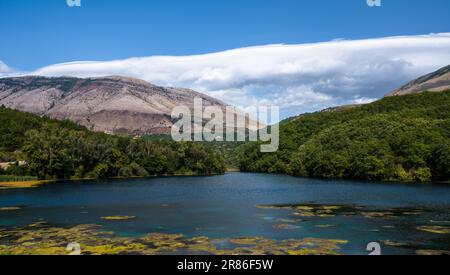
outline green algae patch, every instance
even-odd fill
[[[270,209],[287,210],[291,210],[293,213],[293,215],[302,218],[311,218],[315,217],[324,218],[337,216],[346,211],[348,213],[355,213],[355,207],[351,207],[338,205],[331,205],[309,204],[300,204],[296,205],[258,205],[255,207],[262,209]]]
[[[335,225],[331,224],[319,224],[315,226],[318,228],[323,228],[323,229],[335,227]]]
[[[0,207],[0,211],[15,211],[23,209],[20,207],[15,207],[16,206],[12,207]]]
[[[45,181],[33,180],[31,181],[27,181],[7,182],[0,182],[0,189],[10,189],[29,188],[34,188],[38,187],[43,184],[51,182],[52,181]]]
[[[389,240],[385,240],[381,242],[383,243],[382,244],[386,246],[395,247],[401,247],[399,248],[406,247],[411,247],[412,245],[407,243],[395,241]]]
[[[264,238],[258,237],[241,237],[243,238],[239,238],[231,239],[230,242],[235,244],[246,245],[255,245],[261,242],[262,241],[264,241]]]
[[[68,244],[75,242],[80,245],[82,255],[163,255],[168,254],[183,255],[187,254],[198,255],[305,255],[313,254],[328,255],[339,254],[341,244],[345,244],[347,241],[339,240],[315,239],[311,238],[278,241],[261,237],[243,237],[227,239],[214,239],[203,236],[198,236],[190,238],[180,234],[153,233],[140,237],[118,237],[111,232],[103,231],[99,225],[80,225],[68,228],[57,227],[41,222],[37,224],[7,229],[2,229],[0,241],[0,255],[67,255],[71,252],[66,249]]]
[[[366,212],[362,212],[362,215],[367,218],[391,218],[395,216],[395,213],[387,211],[370,211]]]
[[[416,255],[429,256],[435,256],[450,255],[450,251],[440,250],[417,250],[416,253]]]
[[[278,224],[274,226],[275,229],[282,230],[293,230],[301,228],[301,227],[296,225],[290,224]]]
[[[408,216],[418,216],[424,214],[428,210],[421,208],[401,208],[379,209],[371,209],[360,206],[352,205],[334,205],[312,204],[289,204],[285,205],[257,205],[256,207],[260,209],[291,210],[293,216],[301,218],[329,218],[339,216],[360,216],[369,219],[391,219]]]
[[[426,232],[430,233],[439,234],[450,234],[450,227],[444,226],[419,226],[421,227],[417,227],[417,230]]]
[[[144,244],[136,243],[129,243],[123,242],[117,243],[113,242],[99,245],[88,245],[84,246],[80,245],[82,249],[82,254],[91,255],[106,255],[127,254],[137,254],[141,251],[145,251],[146,247]]]
[[[103,216],[105,217],[101,217],[101,219],[106,220],[116,221],[120,221],[131,220],[136,218],[136,216]]]
[[[289,210],[292,208],[288,206],[278,205],[256,205],[256,208],[263,209],[274,209],[278,210],[280,209]]]
[[[349,243],[345,240],[320,239],[316,238],[307,238],[297,243],[293,243],[295,249],[289,250],[288,254],[293,255],[338,255],[339,247],[340,245]]]

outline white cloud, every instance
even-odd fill
[[[408,81],[444,66],[450,64],[450,33],[393,37],[362,40],[340,40],[321,43],[290,45],[272,45],[243,48],[208,54],[191,56],[155,56],[103,62],[76,62],[52,65],[38,69],[33,74],[52,76],[75,76],[82,77],[116,75],[121,75],[140,78],[158,85],[186,87],[200,91],[242,108],[254,104],[279,104],[285,116],[308,112],[336,105],[368,102],[380,97]]]
[[[377,98],[369,98],[365,97],[355,96],[355,98],[349,103],[354,104],[366,104],[371,103],[377,100]]]
[[[5,77],[13,74],[14,73],[15,73],[12,69],[8,67],[5,63],[0,60],[0,77]]]

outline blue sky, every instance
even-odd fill
[[[450,0],[382,0],[382,7],[369,7],[365,0],[81,0],[81,7],[68,7],[65,0],[0,0],[0,77],[29,74],[52,76],[67,76],[90,77],[110,75],[121,75],[143,79],[158,85],[191,88],[245,109],[260,104],[275,104],[281,107],[281,118],[338,105],[370,102],[413,79],[450,64]]]
[[[22,70],[31,70],[51,64],[79,60],[103,60],[122,59],[130,57],[158,55],[184,55],[206,53],[247,46],[280,43],[295,44],[326,41],[338,38],[354,39],[444,32],[449,31],[450,0],[382,0],[382,8],[369,8],[364,0],[128,0],[82,0],[82,8],[69,8],[64,0],[1,0],[0,5],[0,31],[2,39],[0,46],[0,60],[12,67]]]

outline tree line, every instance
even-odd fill
[[[13,165],[3,174],[26,175],[34,175],[41,179],[101,178],[114,177],[142,177],[156,175],[205,175],[223,173],[226,169],[224,159],[215,151],[200,144],[194,143],[178,143],[165,140],[150,140],[125,136],[115,136],[91,132],[84,128],[68,121],[60,121],[39,117],[2,107],[0,107],[0,123],[5,122],[0,128],[2,135],[0,142],[0,156],[5,161],[10,161],[16,159],[22,159],[26,161],[26,166]]]

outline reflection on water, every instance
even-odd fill
[[[175,243],[161,242],[170,247],[178,243],[179,249],[151,251],[147,254],[162,253],[219,253],[263,254],[267,253],[296,254],[320,253],[367,254],[366,245],[374,241],[382,244],[382,254],[422,254],[445,253],[450,249],[450,185],[383,183],[310,179],[271,175],[234,173],[213,177],[181,177],[126,180],[113,180],[57,183],[33,189],[0,190],[0,246],[11,247],[18,241],[19,231],[33,239],[42,238],[50,228],[61,234],[71,233],[80,240],[83,233],[75,234],[77,226],[92,228],[85,225],[97,225],[95,231],[100,235],[110,231],[120,244],[124,238],[133,246],[128,249],[123,245],[109,244],[116,248],[105,253],[120,253],[159,248],[148,247],[140,240],[156,232],[171,240]],[[188,245],[201,239],[210,251],[198,251]],[[251,248],[233,247],[239,240],[252,242]],[[43,221],[47,226],[29,229],[30,224]],[[55,243],[60,245],[67,240],[55,233]],[[305,247],[309,240],[314,249]],[[92,253],[99,253],[96,245]]]

